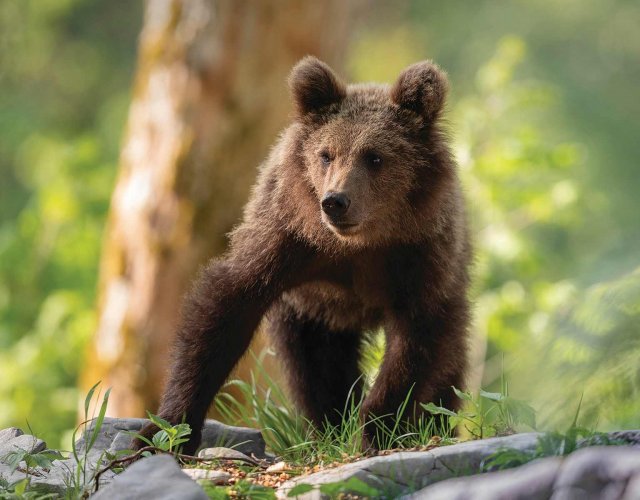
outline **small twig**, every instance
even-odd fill
[[[217,460],[236,461],[242,461],[258,467],[264,467],[266,466],[253,458],[245,457],[212,457],[208,458],[198,457],[190,455],[172,452],[158,448],[154,446],[147,446],[140,449],[134,454],[118,459],[113,460],[106,466],[97,472],[94,479],[96,481],[94,492],[98,491],[100,476],[114,467],[118,465],[132,462],[138,459],[144,452],[151,451],[158,453],[167,454],[184,461],[205,462],[209,462]]]

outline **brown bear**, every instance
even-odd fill
[[[351,388],[363,389],[358,366],[364,333],[383,327],[386,335],[386,350],[380,371],[362,406],[363,417],[394,413],[410,391],[414,402],[434,401],[454,409],[458,403],[450,387],[464,384],[467,355],[469,263],[471,255],[462,193],[441,117],[448,85],[445,74],[432,62],[420,62],[407,68],[393,85],[343,84],[327,65],[313,57],[306,57],[293,68],[289,80],[296,112],[291,124],[282,134],[262,167],[242,222],[232,233],[230,249],[224,257],[212,260],[202,271],[186,300],[174,350],[173,364],[158,414],[174,424],[186,419],[193,432],[184,452],[194,452],[199,443],[206,412],[218,390],[247,349],[263,317],[286,372],[292,396],[303,414],[318,425],[338,422]],[[150,425],[142,433],[148,436],[156,429]]]

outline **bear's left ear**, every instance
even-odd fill
[[[327,64],[312,56],[307,56],[294,66],[289,77],[289,85],[299,115],[315,112],[324,107],[341,101],[346,95],[346,87],[338,78]]]
[[[391,99],[400,106],[409,109],[430,120],[437,118],[444,104],[448,88],[448,81],[445,73],[435,64],[429,61],[424,61],[412,65],[403,71],[391,89]]]

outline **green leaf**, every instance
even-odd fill
[[[304,483],[297,485],[288,492],[287,497],[291,498],[294,497],[305,494],[313,490],[314,486],[310,484]]]
[[[32,464],[45,469],[49,469],[53,466],[52,462],[55,460],[59,460],[64,459],[63,455],[57,451],[53,450],[46,450],[39,453],[34,454],[30,457],[32,460]]]
[[[330,483],[326,483],[320,486],[319,491],[333,498],[334,497],[341,493],[350,493],[360,495],[369,498],[380,498],[380,492],[377,488],[372,487],[357,477],[352,477],[347,480]]]
[[[536,410],[526,402],[509,397],[505,397],[502,402],[505,411],[513,420],[515,424],[523,424],[535,430],[536,428]]]
[[[214,486],[207,482],[198,482],[210,500],[227,500],[231,498],[228,492],[228,487]]]
[[[87,450],[91,450],[100,432],[106,413],[111,387],[105,393],[100,409],[98,417],[94,421],[94,425],[92,435],[90,440],[86,448]]]
[[[149,412],[147,412],[149,418],[156,426],[165,431],[172,428],[172,424],[160,417]]]
[[[175,448],[176,447],[181,444],[183,444],[189,441],[189,439],[187,438],[177,438],[173,440],[173,444]]]
[[[153,444],[151,440],[137,432],[133,431],[123,431],[124,433],[129,435],[133,438],[138,439],[142,441],[149,446],[153,446]]]
[[[380,496],[379,490],[369,485],[360,479],[356,477],[352,477],[344,483],[344,491],[350,493],[354,493],[365,496],[371,498],[375,498]]]
[[[6,454],[3,459],[6,464],[10,466],[11,473],[15,472],[18,467],[20,462],[24,460],[29,456],[29,452],[21,448],[17,448],[17,449]]]
[[[578,405],[573,421],[571,427],[574,428],[578,425],[577,424],[578,418],[581,410],[581,406],[583,401],[584,393],[581,393],[580,399]]]
[[[498,402],[503,400],[507,397],[503,395],[503,394],[495,392],[489,392],[482,390],[480,390],[480,396],[490,400]]]
[[[338,482],[334,483],[328,483],[322,484],[319,488],[320,492],[332,498],[336,497],[340,493],[342,492],[342,483]]]
[[[13,484],[13,487],[14,491],[18,496],[19,497],[25,494],[27,488],[29,484],[29,478],[25,478]]]
[[[463,400],[473,402],[473,398],[472,394],[468,392],[462,391],[453,386],[452,387],[452,388],[457,397]]]
[[[152,438],[152,445],[165,451],[168,451],[169,435],[165,430],[161,430],[155,434]]]
[[[191,435],[191,427],[188,425],[190,424],[182,423],[174,426],[172,427],[175,431],[175,437],[179,439],[180,438],[184,438]]]
[[[425,404],[421,402],[421,406],[427,411],[435,415],[445,415],[451,417],[456,417],[458,414],[446,408],[438,406],[432,403]]]
[[[93,395],[98,386],[100,385],[101,381],[98,381],[88,392],[85,398],[84,405],[84,415],[86,420],[88,417],[89,409],[91,401],[93,397]]]
[[[524,464],[536,458],[535,453],[530,451],[523,451],[515,449],[508,448],[504,449],[500,449],[487,457],[481,462],[480,467],[483,472],[487,472],[497,470],[501,470],[516,467]]]

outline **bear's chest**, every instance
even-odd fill
[[[375,328],[381,323],[385,305],[389,299],[390,281],[383,262],[378,259],[364,258],[347,261],[327,262],[313,270],[311,279],[284,294],[282,299],[297,310],[299,314],[316,318],[337,329],[354,327]]]

